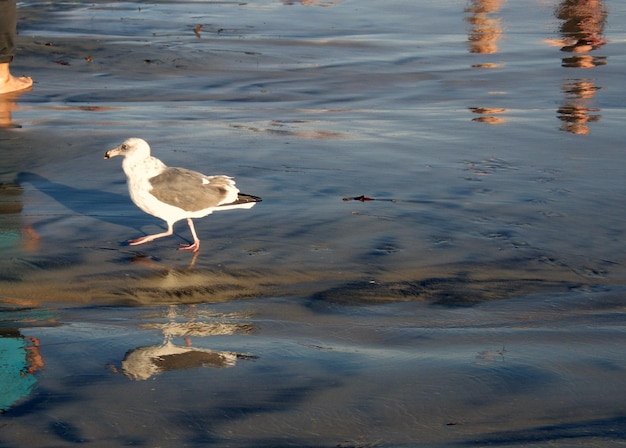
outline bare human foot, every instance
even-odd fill
[[[2,63],[0,66],[0,95],[26,90],[32,87],[33,81],[30,77],[16,77],[11,74],[9,70],[9,63]]]

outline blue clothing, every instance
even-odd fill
[[[23,337],[8,337],[2,336],[0,339],[0,412],[8,410],[13,405],[30,394],[34,387],[37,380],[34,375],[27,373],[28,366],[27,357],[26,342]]]

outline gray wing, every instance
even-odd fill
[[[225,202],[237,198],[238,191],[233,180],[226,176],[206,176],[200,173],[183,168],[167,167],[162,173],[149,179],[152,189],[150,193],[162,202],[175,206],[189,212],[194,212],[221,205]]]

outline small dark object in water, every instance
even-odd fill
[[[360,201],[362,202],[376,200],[373,198],[367,197],[363,195],[362,195],[358,197],[347,197],[343,198],[343,201]]]

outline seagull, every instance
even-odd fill
[[[254,206],[261,198],[240,193],[231,177],[223,175],[207,176],[195,171],[177,167],[168,167],[160,160],[151,156],[149,143],[139,138],[129,138],[120,145],[106,152],[103,158],[108,159],[117,156],[124,156],[122,166],[127,178],[127,182],[131,199],[141,210],[165,221],[168,227],[165,232],[150,235],[127,241],[131,245],[139,245],[160,238],[172,235],[174,224],[183,219],[187,220],[194,242],[189,245],[181,245],[180,250],[198,252],[200,245],[200,241],[196,233],[192,219],[207,216],[215,211],[237,209],[248,209]]]

